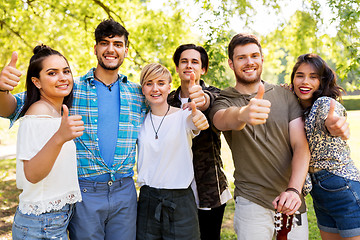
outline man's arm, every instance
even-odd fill
[[[245,127],[246,123],[242,118],[243,114],[242,113],[245,107],[228,107],[230,108],[220,110],[215,113],[213,119],[213,123],[216,128],[221,131],[236,130],[241,130]]]
[[[16,99],[11,93],[7,92],[0,92],[0,117],[8,117],[12,115],[16,109],[17,105],[17,101]]]
[[[256,96],[250,100],[249,104],[243,107],[231,107],[217,111],[214,115],[213,119],[213,123],[215,127],[219,130],[223,131],[232,130],[240,130],[244,128],[246,124],[257,125],[264,124],[267,120],[271,105],[270,101],[263,99],[263,95],[265,91],[263,84],[260,83],[258,91]]]
[[[198,107],[199,110],[201,111],[205,111],[209,108],[210,104],[210,96],[206,93],[204,91],[204,95],[205,101],[204,105]]]
[[[289,215],[293,214],[298,210],[301,205],[301,200],[299,194],[301,193],[302,189],[308,169],[309,165],[310,157],[310,153],[307,140],[305,134],[304,125],[303,121],[300,117],[293,120],[289,123],[290,142],[293,152],[292,165],[291,163],[292,170],[290,179],[288,185],[288,190],[281,193],[273,202],[274,207],[277,211],[282,212]]]
[[[8,91],[12,91],[17,85],[20,80],[21,73],[20,71],[16,69],[17,53],[13,52],[11,60],[9,64],[1,71],[0,76],[0,116],[3,117],[8,117],[12,114],[13,114],[16,109],[17,105],[17,101],[16,98]]]

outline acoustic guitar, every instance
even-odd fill
[[[288,239],[287,236],[289,232],[290,232],[293,225],[293,215],[288,216],[288,215],[278,212],[276,212],[274,217],[275,219],[275,220],[276,240],[286,240]]]

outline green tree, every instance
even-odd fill
[[[25,73],[27,64],[32,54],[33,47],[39,43],[44,43],[63,53],[68,59],[75,75],[83,75],[91,67],[96,67],[96,59],[93,53],[94,39],[93,31],[100,21],[107,18],[112,18],[124,25],[130,33],[129,40],[129,56],[120,70],[130,76],[133,81],[138,81],[138,77],[141,67],[150,62],[159,62],[170,68],[173,73],[175,72],[171,59],[173,51],[184,40],[192,39],[188,25],[184,24],[185,13],[179,11],[165,12],[158,10],[150,10],[146,1],[128,0],[105,1],[95,0],[74,1],[70,0],[55,0],[51,1],[41,0],[23,1],[17,0],[1,1],[0,30],[0,43],[3,47],[0,56],[2,66],[7,64],[13,51],[18,51],[19,55],[18,68]],[[17,90],[23,91],[23,83]]]
[[[342,45],[342,54],[336,55],[338,73],[341,79],[351,78],[355,75],[360,75],[360,0],[328,0],[329,5],[336,16],[332,21],[338,21],[337,32],[336,40]],[[358,85],[359,87],[359,82],[357,78]]]
[[[227,44],[233,34],[229,29],[229,22],[236,16],[243,19],[245,25],[243,31],[252,32],[259,36],[264,48],[265,56],[265,64],[263,77],[268,81],[275,83],[281,83],[289,81],[289,75],[298,55],[310,52],[318,53],[336,70],[342,82],[341,84],[348,89],[352,89],[359,88],[359,79],[355,77],[358,76],[360,69],[360,35],[359,31],[360,27],[360,4],[359,0],[327,0],[322,7],[320,0],[311,0],[303,1],[302,9],[300,9],[286,22],[279,25],[276,30],[263,37],[251,28],[251,24],[254,20],[254,15],[258,10],[254,7],[256,3],[260,3],[266,8],[268,12],[281,12],[282,7],[286,1],[282,0],[261,0],[255,1],[239,0],[233,1],[221,0],[217,1],[205,0],[196,0],[203,4],[203,9],[209,14],[213,16],[213,20],[207,22],[209,32],[205,34],[207,38],[205,44],[212,53],[213,59],[221,60],[225,61],[227,57],[224,53],[224,48],[218,47]],[[334,16],[330,24],[337,26],[337,36],[331,36],[325,33],[323,29],[330,25],[324,20],[323,7],[329,7],[332,11]],[[228,79],[232,78],[224,67],[224,63],[215,67],[218,72],[213,76],[220,76],[214,83],[220,86],[224,86],[228,85]],[[221,32],[218,28],[212,28],[215,21],[219,21],[219,17],[223,23]],[[216,50],[211,50],[214,46],[218,46]]]
[[[280,83],[289,82],[289,76],[297,57],[302,54],[310,52],[319,52],[320,48],[318,44],[319,40],[316,34],[317,22],[309,12],[297,11],[290,19],[288,24],[285,24],[283,28],[278,29],[264,37],[263,42],[263,46],[265,54],[266,67],[264,69],[264,79],[269,79],[268,81],[275,83]]]
[[[245,25],[241,31],[252,32],[259,36],[263,44],[265,56],[264,79],[277,83],[286,82],[297,56],[309,52],[317,52],[336,69],[343,83],[348,89],[359,88],[360,56],[360,34],[359,30],[360,4],[359,0],[327,0],[326,4],[335,15],[331,22],[337,26],[337,36],[328,36],[322,29],[328,24],[324,19],[322,7],[319,0],[308,0],[303,2],[303,7],[294,14],[290,20],[279,25],[276,30],[263,37],[251,28],[257,8],[255,4],[262,4],[268,11],[280,13],[285,0],[235,0],[190,0],[186,1],[172,0],[164,3],[162,8],[151,8],[148,0],[85,0],[81,1],[65,0],[1,0],[0,5],[0,43],[2,47],[0,54],[0,65],[3,66],[9,62],[11,52],[15,50],[19,52],[18,68],[25,72],[33,47],[40,42],[47,44],[63,53],[69,59],[74,75],[82,75],[91,67],[96,66],[96,59],[93,53],[93,32],[99,21],[110,17],[122,23],[130,33],[130,43],[129,56],[120,69],[134,81],[138,81],[138,76],[142,66],[150,62],[159,62],[168,67],[174,76],[174,87],[180,85],[171,59],[174,51],[178,45],[191,42],[204,46],[210,57],[210,69],[204,80],[222,88],[233,84],[234,78],[227,65],[227,44],[235,33],[231,28],[231,22],[234,17],[241,18]],[[198,6],[200,11],[191,18],[188,10]],[[16,91],[22,91],[22,84]]]

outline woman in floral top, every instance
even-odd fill
[[[340,116],[346,116],[346,110],[336,99],[341,97],[342,88],[336,84],[336,74],[326,63],[322,58],[315,54],[306,54],[298,57],[297,62],[294,67],[291,76],[291,82],[294,92],[298,98],[300,103],[304,110],[304,116],[306,133],[311,153],[311,158],[309,171],[313,187],[311,191],[318,223],[322,239],[360,239],[360,174],[353,161],[350,157],[350,150],[346,141],[339,137],[335,137],[330,134],[325,125],[326,118],[331,114],[336,114]]]

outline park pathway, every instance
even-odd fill
[[[0,160],[12,158],[15,158],[16,156],[16,146],[15,144],[13,145],[0,145]]]

